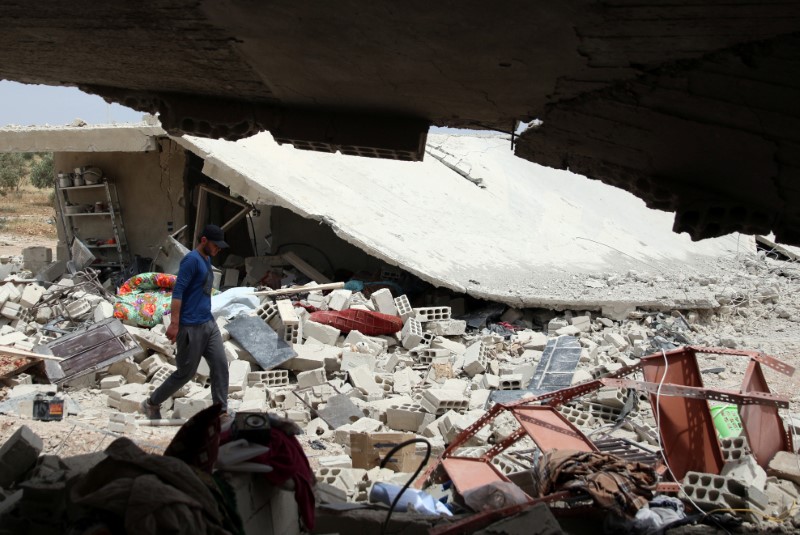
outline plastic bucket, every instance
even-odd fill
[[[734,405],[718,405],[710,408],[713,422],[719,436],[722,438],[736,437],[740,435],[742,431],[742,424],[738,412],[738,406]]]

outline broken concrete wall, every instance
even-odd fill
[[[186,162],[185,151],[170,139],[160,138],[158,144],[159,150],[147,152],[55,152],[54,157],[54,167],[56,171],[71,172],[75,167],[96,166],[101,168],[105,176],[116,184],[121,206],[121,212],[131,254],[152,258],[169,229],[178,229],[185,224],[184,169]],[[99,237],[109,233],[108,221],[101,221],[81,221],[83,232],[91,232],[96,228]],[[77,201],[93,202],[98,199],[99,190],[71,191],[70,196]],[[59,223],[59,239],[63,244],[64,236]],[[60,248],[58,258],[62,260],[64,251]]]

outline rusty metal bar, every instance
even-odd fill
[[[791,435],[786,432],[777,408],[760,405],[739,406],[739,412],[744,432],[748,439],[749,445],[758,464],[765,468],[773,457],[778,451],[793,451]],[[751,360],[745,374],[742,385],[742,392],[751,395],[758,393],[769,393],[770,391],[759,362]]]
[[[622,388],[627,388],[654,394],[660,393],[661,396],[676,396],[686,398],[709,400],[746,406],[753,405],[761,405],[774,408],[778,407],[783,408],[789,408],[789,398],[763,391],[751,391],[748,395],[730,391],[686,386],[666,383],[662,384],[638,381],[627,379],[600,379],[607,386]]]
[[[703,399],[666,396],[660,396],[650,393],[650,399],[659,429],[664,457],[673,475],[678,480],[682,480],[686,473],[690,471],[719,474],[724,462],[707,402]],[[666,357],[643,359],[643,372],[646,382],[681,385],[703,388],[702,378],[693,350],[685,348],[665,353]]]
[[[552,406],[529,406],[527,407],[516,407],[511,411],[527,434],[543,452],[559,448],[580,451],[599,451],[595,445],[576,427],[572,424]]]

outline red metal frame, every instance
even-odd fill
[[[415,483],[419,488],[432,478],[443,461],[494,419],[499,413],[510,410],[521,423],[518,415],[557,406],[606,386],[629,388],[648,392],[655,412],[660,418],[659,430],[663,453],[675,478],[682,479],[687,471],[719,473],[724,462],[706,399],[738,404],[744,428],[759,464],[765,467],[776,451],[792,451],[792,440],[784,430],[777,408],[788,406],[788,400],[770,392],[759,365],[765,365],[795,380],[796,368],[761,352],[711,347],[687,346],[667,352],[657,353],[644,357],[635,365],[624,367],[602,379],[592,380],[556,391],[506,404],[496,404],[483,416],[459,435]],[[748,357],[751,361],[740,393],[704,388],[696,357],[698,353]],[[548,447],[566,447],[559,437],[571,443],[564,431],[565,427],[553,434],[554,430],[541,425],[524,426],[500,443],[493,446],[478,462],[488,463],[492,458],[528,434],[539,445],[540,441]],[[645,377],[645,383],[623,378],[641,369]],[[569,426],[593,448],[592,443],[562,417]],[[664,358],[670,364],[664,378]],[[455,475],[447,470],[451,479]]]

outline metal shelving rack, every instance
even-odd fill
[[[130,254],[124,228],[116,186],[105,178],[101,183],[78,186],[61,187],[56,183],[56,196],[61,217],[62,226],[65,231],[67,244],[71,247],[76,238],[101,261],[92,263],[90,267],[99,268],[109,267],[123,272],[130,264]],[[70,201],[69,194],[73,191],[87,191],[90,190],[102,190],[105,194],[105,204],[108,210],[101,212],[94,212],[66,213],[66,207]],[[81,234],[81,222],[88,218],[108,218],[115,242],[114,244],[89,244],[86,236]],[[109,258],[106,253],[112,251],[116,251],[116,258]]]

